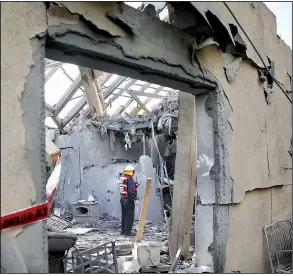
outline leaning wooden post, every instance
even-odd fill
[[[145,190],[142,204],[141,209],[139,223],[136,238],[136,242],[140,242],[142,238],[143,231],[145,219],[147,211],[147,208],[149,200],[151,188],[152,180],[151,178],[147,178]]]
[[[171,217],[170,236],[170,246],[172,259],[174,258],[178,249],[182,246],[182,257],[189,257],[190,235],[192,223],[193,208],[195,196],[196,176],[196,117],[195,96],[184,92],[180,92],[179,97],[179,109],[178,130],[177,149],[175,165],[175,174],[173,194]]]

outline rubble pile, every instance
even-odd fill
[[[178,108],[179,104],[178,99],[179,95],[179,91],[175,91],[169,93],[168,97],[164,97],[158,104],[158,105],[154,107],[151,113],[152,115],[152,123],[157,123],[157,128],[160,130],[167,129],[169,134],[171,133],[171,129],[172,121],[178,119]]]

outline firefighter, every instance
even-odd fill
[[[129,235],[133,236],[134,234],[131,233],[132,228],[134,220],[135,208],[135,204],[139,205],[139,202],[137,194],[137,183],[134,182],[133,176],[135,171],[132,165],[127,165],[123,172],[123,176],[121,177],[119,187],[120,185],[120,200],[122,212],[121,223],[121,234],[124,235]]]

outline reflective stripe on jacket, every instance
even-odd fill
[[[129,197],[135,200],[137,199],[137,187],[138,187],[137,183],[134,183],[134,181],[132,177],[127,175],[123,175],[120,179],[119,187],[120,189],[120,196],[123,197]],[[134,185],[133,189],[131,186],[129,189],[128,185],[130,184],[129,181],[131,181]]]

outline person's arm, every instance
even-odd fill
[[[137,193],[135,191],[135,184],[133,178],[128,178],[127,180],[128,192],[129,198],[134,199],[132,200],[137,200]]]

